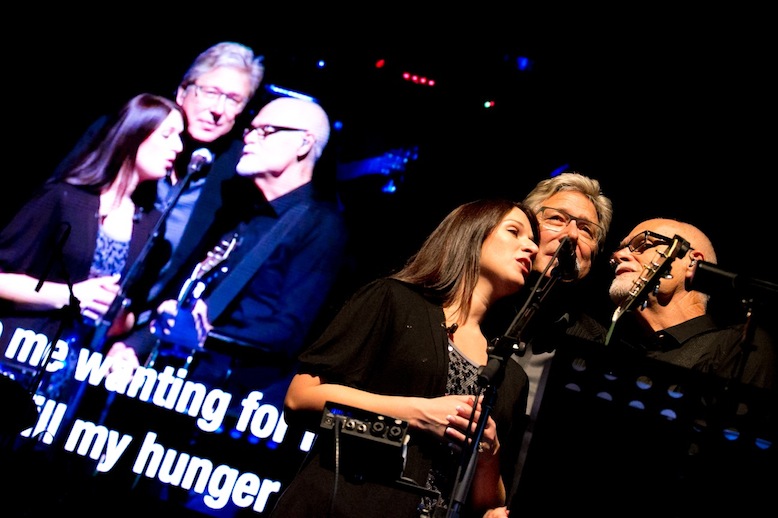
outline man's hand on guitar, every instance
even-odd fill
[[[202,346],[208,334],[213,327],[208,320],[206,303],[198,298],[191,312],[180,308],[177,300],[168,300],[161,303],[157,309],[159,315],[151,324],[150,328],[153,333],[172,342],[183,342],[198,347]]]

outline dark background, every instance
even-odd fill
[[[197,54],[221,40],[240,41],[266,57],[265,85],[275,84],[315,95],[344,130],[333,134],[323,167],[418,147],[418,155],[396,179],[395,195],[380,193],[387,176],[365,177],[339,187],[352,216],[360,222],[355,237],[361,274],[370,278],[400,264],[451,208],[480,196],[502,195],[520,199],[540,180],[561,168],[571,168],[600,180],[605,194],[613,198],[615,213],[606,252],[597,260],[591,286],[592,310],[608,317],[613,309],[606,297],[608,252],[641,220],[662,215],[696,224],[714,240],[721,268],[759,279],[778,280],[770,259],[774,243],[775,39],[771,13],[747,7],[667,8],[652,4],[571,7],[547,2],[545,12],[517,1],[498,8],[484,1],[459,12],[447,5],[378,3],[316,8],[301,3],[233,2],[174,5],[170,13],[158,4],[101,4],[97,6],[19,4],[5,14],[3,77],[6,155],[4,185],[0,190],[0,215],[7,218],[47,176],[93,120],[142,91],[172,96],[180,78]],[[32,465],[30,476],[55,490],[64,487],[58,473]],[[406,69],[438,80],[434,88],[409,84],[398,77]],[[583,412],[587,430],[594,419],[582,401],[565,408]],[[513,65],[518,55],[532,59],[532,69],[521,73]],[[574,433],[568,421],[559,423],[565,441]],[[602,451],[586,443],[578,453]],[[486,99],[496,100],[493,110],[481,107]],[[314,64],[323,57],[329,65],[321,71]],[[383,70],[373,67],[379,57],[387,61]],[[603,463],[598,454],[587,467]],[[76,499],[74,510],[85,512]],[[182,508],[166,509],[180,515]]]
[[[612,11],[552,5],[542,14],[521,5],[496,8],[488,3],[460,11],[430,5],[423,16],[412,6],[374,4],[370,10],[236,2],[182,15],[139,5],[125,13],[109,15],[70,7],[20,15],[6,21],[19,35],[4,34],[7,47],[5,82],[8,157],[2,212],[8,215],[64,156],[91,121],[143,90],[170,96],[195,55],[220,40],[240,41],[266,57],[264,87],[274,84],[314,95],[344,128],[334,134],[326,152],[331,166],[395,151],[419,150],[396,178],[397,192],[390,196],[380,191],[388,176],[371,176],[341,185],[341,193],[360,223],[356,238],[366,278],[399,265],[452,207],[480,196],[502,195],[520,199],[540,180],[558,169],[571,168],[598,179],[616,209],[606,253],[640,220],[661,215],[695,223],[714,240],[721,268],[747,276],[776,280],[767,251],[775,226],[772,220],[774,85],[771,68],[774,63],[765,13],[745,10]],[[435,87],[412,84],[399,78],[405,69],[437,80]],[[595,277],[608,282],[607,253],[598,263]],[[519,71],[514,63],[519,55],[531,59],[531,70]],[[261,87],[255,106],[268,98]],[[487,111],[482,104],[491,98],[497,104]],[[325,69],[315,67],[319,58],[327,60]],[[386,59],[384,68],[375,68],[377,59]]]

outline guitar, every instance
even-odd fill
[[[646,299],[651,291],[658,290],[660,280],[667,272],[676,258],[683,258],[691,247],[688,241],[676,234],[672,241],[662,253],[657,251],[653,260],[647,264],[643,265],[644,271],[633,283],[628,295],[622,303],[614,311],[609,329],[606,336],[605,345],[609,344],[619,318],[636,304],[641,304],[645,307]]]
[[[352,162],[338,164],[336,172],[337,180],[342,182],[351,180],[368,175],[382,175],[391,176],[393,173],[405,171],[409,163],[418,159],[418,145],[410,148],[399,148],[388,151],[378,156]]]
[[[201,298],[208,287],[214,280],[228,272],[227,260],[238,244],[238,235],[234,234],[230,239],[223,240],[209,252],[204,260],[198,263],[182,287],[176,300],[177,310],[175,316],[168,313],[161,313],[152,324],[152,333],[159,338],[145,365],[150,368],[159,355],[189,358],[201,345],[201,336],[194,321],[192,311],[197,301]],[[167,348],[161,350],[162,343],[169,344]]]

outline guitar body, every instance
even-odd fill
[[[161,313],[155,320],[153,324],[153,333],[162,341],[169,345],[165,348],[170,350],[169,355],[185,357],[192,353],[191,351],[198,348],[200,344],[200,337],[195,324],[193,315],[190,311],[180,310],[174,315],[167,313]],[[174,351],[179,349],[183,350],[179,352]]]
[[[238,244],[238,237],[236,233],[229,241],[223,241],[207,254],[206,259],[197,265],[192,274],[183,287],[177,300],[177,309],[175,314],[162,312],[151,324],[151,332],[159,338],[145,366],[151,367],[159,356],[163,357],[185,359],[187,368],[195,354],[205,340],[205,336],[202,331],[203,326],[197,326],[192,310],[198,300],[203,296],[214,281],[228,272],[227,259]]]

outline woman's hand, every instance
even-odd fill
[[[477,404],[474,396],[467,396],[466,404],[457,406],[455,412],[446,416],[447,424],[444,430],[444,439],[448,439],[455,446],[460,448],[466,445],[464,441],[472,439],[476,431],[478,422],[481,418],[481,411],[480,400]],[[479,442],[478,449],[479,454],[486,452],[491,456],[496,456],[499,448],[499,443],[496,432],[496,424],[491,417],[489,417],[484,428],[482,436]],[[479,461],[484,455],[479,455]],[[472,413],[475,407],[475,414]]]
[[[104,316],[120,289],[119,283],[120,279],[119,275],[98,277],[92,278],[73,284],[73,295],[79,302],[82,315],[93,320],[99,320]]]
[[[443,441],[461,441],[465,439],[463,433],[467,428],[467,424],[473,411],[474,397],[469,395],[448,395],[434,398],[415,398],[414,411],[408,416],[402,418],[408,421],[411,427],[423,430],[436,436]],[[475,432],[478,414],[477,413],[471,428],[470,436]],[[457,436],[455,432],[461,432]],[[480,410],[480,403],[477,408]]]

